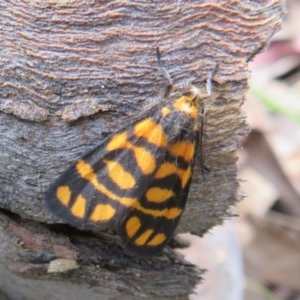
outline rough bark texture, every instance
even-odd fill
[[[164,64],[176,84],[203,86],[210,71],[218,64],[212,95],[204,100],[204,132],[202,146],[204,165],[209,171],[202,172],[201,163],[197,162],[187,207],[178,228],[178,232],[190,231],[200,235],[229,215],[228,209],[237,200],[236,155],[240,136],[247,132],[240,106],[243,102],[249,75],[247,62],[267,45],[271,37],[279,28],[284,10],[282,0],[262,1],[181,1],[174,2],[122,1],[0,1],[0,65],[1,69],[0,110],[0,207],[6,210],[0,215],[0,234],[1,288],[12,298],[39,299],[42,293],[51,295],[50,299],[69,299],[84,292],[93,300],[102,293],[102,299],[136,296],[186,298],[199,278],[199,271],[167,250],[161,256],[148,260],[140,260],[124,255],[114,235],[100,234],[97,239],[92,235],[83,235],[68,228],[45,225],[60,222],[45,209],[44,198],[48,187],[68,165],[94,146],[106,136],[148,107],[162,102],[167,83],[157,65],[156,49],[159,45]],[[75,260],[79,267],[66,272],[46,273],[50,262],[56,258],[68,258],[62,264],[74,266]],[[21,290],[20,295],[14,294],[9,282],[13,279]],[[25,289],[29,283],[33,289]],[[32,290],[39,292],[32,296]]]

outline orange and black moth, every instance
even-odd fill
[[[95,230],[109,228],[115,228],[120,236],[125,249],[129,252],[141,256],[151,256],[157,254],[166,246],[173,235],[184,209],[188,195],[199,138],[199,112],[201,108],[200,94],[198,89],[193,86],[186,92],[172,93],[168,96],[168,104],[153,108],[149,110],[126,126],[114,132],[92,150],[78,160],[56,180],[50,189],[46,198],[46,205],[53,213],[78,228]]]

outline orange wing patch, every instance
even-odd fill
[[[136,182],[133,176],[128,172],[124,170],[121,164],[115,161],[111,161],[105,160],[104,161],[108,169],[108,175],[111,179],[115,183],[122,189],[128,189],[133,188],[136,184]]]
[[[195,145],[193,142],[187,141],[180,141],[176,143],[172,145],[171,144],[170,150],[171,154],[177,157],[182,157],[185,161],[189,162],[193,159],[195,152]]]
[[[161,203],[166,201],[170,198],[175,196],[173,190],[170,190],[166,188],[155,187],[151,187],[151,188],[147,190],[146,194],[145,194],[147,201],[158,203]]]
[[[116,209],[111,205],[107,204],[97,204],[94,209],[90,217],[90,220],[93,222],[100,222],[107,221],[113,218],[116,213]]]
[[[59,186],[56,191],[56,195],[57,199],[65,206],[68,206],[69,203],[71,198],[71,188],[70,190],[69,186]]]
[[[146,138],[148,142],[153,144],[157,146],[158,147],[166,147],[167,145],[167,138],[161,125],[160,124],[153,121],[149,118],[148,118],[136,124],[134,128],[134,135],[140,138]]]
[[[85,216],[86,202],[87,202],[85,198],[80,194],[79,194],[76,199],[74,204],[72,205],[71,210],[72,214],[76,217],[79,218],[83,218]]]
[[[182,169],[178,167],[174,164],[166,162],[161,165],[158,170],[155,174],[155,178],[160,179],[161,179],[174,174],[178,175],[181,181],[181,185],[183,189],[184,187],[185,189],[186,185],[190,179],[192,174],[191,170],[191,166],[186,169]]]

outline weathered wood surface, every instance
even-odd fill
[[[0,260],[4,261],[0,275],[0,280],[15,277],[17,286],[22,287],[25,279],[16,277],[15,273],[48,281],[40,293],[54,290],[58,294],[70,290],[69,296],[84,290],[90,293],[90,299],[103,292],[103,299],[120,295],[153,296],[186,298],[198,279],[198,270],[168,254],[146,261],[124,256],[113,236],[83,237],[72,231],[72,239],[49,230],[44,224],[61,222],[45,210],[44,199],[48,187],[67,166],[109,134],[148,107],[162,102],[166,83],[157,63],[156,48],[160,47],[163,62],[176,85],[191,84],[203,86],[210,71],[218,64],[212,95],[204,100],[205,113],[204,118],[205,126],[202,149],[205,166],[209,169],[203,178],[200,162],[196,163],[194,178],[186,210],[178,228],[179,232],[191,231],[200,235],[229,215],[228,208],[237,201],[236,154],[240,136],[245,134],[247,130],[241,109],[249,75],[247,62],[268,44],[271,37],[279,28],[284,9],[282,0],[264,1],[179,1],[173,2],[79,1],[6,1],[0,0],[0,70],[0,207],[5,208],[0,219]],[[78,261],[79,269],[55,275],[56,279],[72,280],[75,284],[49,283],[54,274],[47,274],[48,263],[59,256]],[[84,286],[76,287],[76,283],[83,283],[95,286],[95,292]],[[43,286],[40,281],[31,280],[32,289]],[[11,292],[9,284],[4,285],[6,293]],[[12,216],[7,211],[17,214]]]

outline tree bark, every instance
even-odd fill
[[[48,224],[63,223],[45,209],[44,198],[50,185],[69,165],[119,127],[124,126],[129,119],[164,101],[164,93],[167,83],[158,66],[155,48],[160,47],[163,62],[175,84],[204,86],[211,71],[217,65],[217,71],[213,79],[213,89],[210,97],[203,99],[204,113],[204,129],[201,148],[195,169],[187,207],[178,227],[178,232],[191,232],[201,235],[230,215],[229,208],[240,198],[237,192],[236,163],[240,136],[246,134],[247,128],[241,109],[249,77],[248,62],[266,47],[272,35],[279,30],[284,10],[283,1],[179,1],[170,3],[157,1],[4,1],[0,1],[0,63],[1,69],[0,88],[0,206],[3,210],[0,216],[0,233],[1,289],[12,299],[19,299],[21,295],[30,299],[39,299],[47,293],[49,299],[71,299],[83,292],[94,300],[102,293],[102,300],[117,297],[153,297],[186,299],[199,279],[200,271],[166,249],[159,257],[143,260],[124,255],[115,235],[109,233],[83,234],[66,227]],[[50,263],[54,261],[58,264],[51,265],[57,272],[49,272]],[[201,156],[205,169],[199,161]],[[10,280],[16,283],[12,287]],[[29,291],[26,284],[32,287]]]

